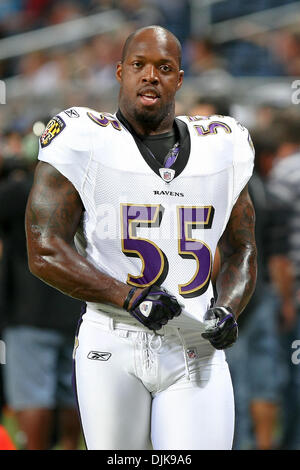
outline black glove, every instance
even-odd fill
[[[125,301],[124,308],[135,318],[145,326],[152,330],[158,330],[170,320],[174,317],[180,315],[181,311],[181,306],[175,297],[167,293],[166,290],[159,286],[154,285],[142,290],[141,294],[135,299],[130,309],[127,310],[128,301]]]
[[[204,316],[204,321],[210,321],[211,325],[207,327],[205,332],[202,333],[202,337],[209,340],[212,345],[217,349],[225,349],[233,345],[237,339],[238,335],[238,325],[234,314],[230,307],[215,307],[207,310]]]

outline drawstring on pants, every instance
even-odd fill
[[[154,366],[155,362],[154,356],[158,353],[162,345],[162,340],[161,335],[154,333],[150,336],[147,343],[147,333],[142,332],[139,336],[137,342],[138,345],[143,348],[145,344],[149,343],[148,344],[148,348],[144,349],[144,357],[143,361],[146,368],[151,368]],[[188,361],[187,354],[187,349],[185,341],[183,336],[181,333],[179,328],[174,328],[175,332],[179,339],[182,349],[184,358],[185,370],[185,374],[186,378],[190,381],[191,379]]]

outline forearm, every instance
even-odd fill
[[[29,267],[32,273],[48,284],[56,288],[62,292],[77,299],[89,302],[105,302],[122,307],[125,299],[131,287],[102,273],[75,250],[73,240],[83,214],[83,207],[80,197],[73,185],[62,175],[50,165],[41,162],[37,167],[34,184],[28,199],[25,218]]]
[[[217,301],[217,306],[230,306],[237,317],[243,311],[250,299],[255,288],[257,273],[257,252],[255,238],[255,214],[253,205],[250,198],[246,187],[241,193],[231,213],[230,219],[218,245],[221,258],[221,268],[216,283],[216,287],[218,296]]]
[[[244,309],[248,303],[254,291],[255,287],[257,272],[256,253],[256,249],[254,245],[250,245],[241,249],[227,258],[222,262],[221,269],[217,278],[216,286],[218,297],[217,296],[216,306],[230,306],[237,317]]]
[[[28,247],[29,259],[29,266],[32,273],[48,284],[66,294],[77,299],[89,302],[101,302],[110,303],[117,306],[122,307],[125,299],[131,287],[101,272],[92,264],[83,257],[70,245],[60,238],[54,236],[40,243],[38,248]]]

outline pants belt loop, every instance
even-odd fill
[[[109,330],[114,330],[115,328],[115,323],[113,318],[111,316],[109,319]]]

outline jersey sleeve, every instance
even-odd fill
[[[234,128],[235,137],[234,144],[233,167],[233,203],[235,203],[244,187],[245,187],[252,175],[254,166],[254,162],[255,152],[251,137],[248,129],[241,125],[241,124],[234,120],[235,121]]]
[[[73,114],[68,110],[62,112],[52,118],[47,125],[45,130],[40,138],[38,159],[42,161],[50,164],[71,182],[80,194],[85,180],[90,159],[91,152],[90,149],[90,141],[87,126],[85,120],[85,113],[79,108],[72,108]]]

